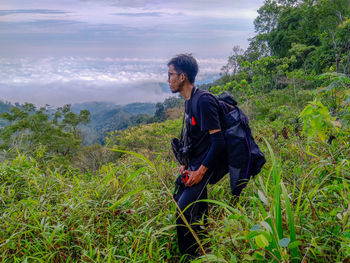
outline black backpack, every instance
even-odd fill
[[[198,101],[202,95],[209,94],[215,98],[219,107],[220,123],[225,136],[227,155],[227,159],[220,165],[228,168],[222,169],[211,178],[210,183],[215,185],[228,171],[230,174],[230,179],[231,191],[234,196],[239,196],[244,187],[246,186],[250,178],[258,174],[263,166],[266,162],[265,156],[260,150],[254,139],[249,126],[249,122],[247,117],[237,105],[237,103],[229,93],[224,92],[217,96],[202,90],[196,90],[200,93],[192,102],[192,107],[198,107]]]

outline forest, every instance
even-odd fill
[[[209,217],[209,231],[199,242],[201,256],[191,262],[350,262],[350,87],[350,2],[346,0],[265,0],[254,23],[256,33],[246,50],[234,45],[219,79],[201,87],[217,95],[224,91],[231,93],[248,117],[255,139],[268,161],[259,174],[251,179],[236,204],[231,194],[228,175],[208,189]],[[130,126],[115,130],[108,128],[102,144],[82,145],[83,137],[80,127],[93,121],[90,111],[80,108],[73,112],[70,104],[52,111],[46,107],[38,108],[31,104],[17,105],[1,103],[0,160],[0,262],[181,262],[176,235],[176,207],[172,195],[179,167],[170,149],[170,139],[180,136],[184,100],[174,99],[157,104],[154,115],[142,116]]]

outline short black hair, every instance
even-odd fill
[[[193,54],[179,54],[174,57],[168,62],[167,66],[173,65],[176,72],[186,74],[187,77],[190,83],[194,83],[196,76],[198,72],[198,65],[196,59],[191,55]]]

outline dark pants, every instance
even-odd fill
[[[210,173],[206,173],[201,181],[197,184],[191,187],[185,187],[182,192],[178,199],[178,204],[186,219],[198,236],[200,235],[201,229],[197,222],[203,217],[206,224],[206,220],[205,218],[208,214],[208,202],[199,202],[195,203],[190,206],[185,210],[186,207],[192,203],[202,199],[207,199],[207,186],[210,177]],[[198,245],[194,237],[179,215],[179,211],[177,211],[177,227],[178,243],[181,254],[187,254],[191,256],[195,256],[197,252]]]
[[[213,168],[209,169],[198,184],[191,187],[183,187],[178,193],[175,198],[188,223],[190,224],[192,228],[200,239],[203,229],[197,224],[203,217],[204,221],[204,227],[208,227],[206,225],[208,213],[208,202],[198,202],[195,201],[206,199],[208,198],[207,191],[207,185],[212,178],[216,182],[215,178],[221,178],[228,173],[228,168],[226,154],[224,153],[218,157]],[[194,237],[179,215],[179,211],[177,211],[177,227],[178,243],[181,254],[187,254],[193,257],[197,256],[198,244]],[[196,165],[191,165],[188,170],[194,171],[198,169],[200,164]],[[193,202],[196,202],[190,206],[184,211],[185,208]]]

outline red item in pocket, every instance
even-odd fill
[[[191,123],[193,126],[196,125],[196,122],[193,116],[191,122]]]

